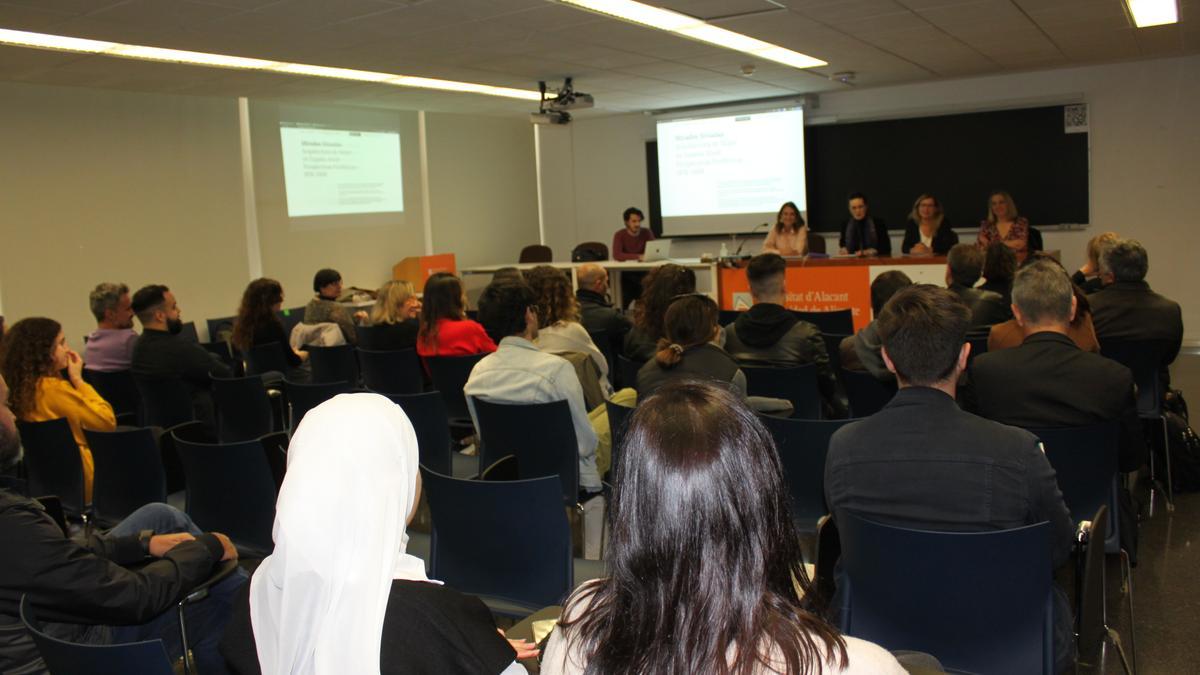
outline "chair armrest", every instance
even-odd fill
[[[219,563],[209,578],[194,588],[180,601],[179,606],[182,607],[201,600],[208,597],[209,591],[211,587],[233,574],[238,568],[238,564],[237,560],[227,560]]]

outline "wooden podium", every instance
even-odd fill
[[[410,281],[420,294],[428,277],[435,273],[444,272],[456,274],[456,263],[454,253],[419,256],[406,257],[393,266],[393,279]]]

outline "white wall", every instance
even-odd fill
[[[1095,233],[1110,230],[1139,239],[1150,251],[1151,269],[1148,279],[1153,288],[1183,304],[1185,330],[1190,341],[1200,339],[1200,303],[1192,298],[1200,276],[1192,259],[1200,250],[1200,239],[1190,198],[1200,182],[1200,67],[1200,56],[974,78],[822,94],[819,108],[810,111],[810,118],[835,118],[839,121],[888,118],[1081,101],[1089,103],[1091,121],[1091,228],[1081,232],[1045,232],[1046,248],[1062,250],[1064,265],[1077,267],[1083,262],[1085,242]],[[620,212],[629,204],[645,207],[647,199],[644,143],[654,137],[654,117],[635,114],[574,121],[567,129],[568,138],[557,138],[553,152],[541,152],[542,175],[566,172],[574,176],[572,200],[543,204],[545,220],[576,232],[578,241],[589,239],[608,241],[620,224]],[[980,148],[980,161],[1006,162],[1019,172],[1022,158],[1004,156],[1002,148]],[[720,240],[687,241],[688,254],[719,249]]]

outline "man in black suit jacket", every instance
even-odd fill
[[[831,438],[825,472],[825,489],[828,506],[835,515],[848,511],[890,525],[948,531],[983,531],[1005,529],[1048,521],[1052,529],[1052,559],[1056,568],[1068,560],[1075,528],[1057,485],[1055,473],[1047,461],[1037,438],[1027,431],[986,420],[959,409],[954,399],[957,381],[966,364],[970,346],[965,339],[971,313],[950,291],[926,285],[914,285],[895,294],[878,318],[884,362],[896,375],[900,390],[878,414],[839,429]],[[1064,594],[1055,594],[1055,652],[1059,673],[1072,662],[1074,652],[1071,613]]]
[[[1137,412],[1133,377],[1129,369],[1113,360],[1079,349],[1067,335],[1069,325],[1075,314],[1076,302],[1070,281],[1061,267],[1052,261],[1039,261],[1026,266],[1017,274],[1013,287],[1013,313],[1026,338],[1020,347],[981,354],[972,362],[969,379],[975,407],[980,415],[999,422],[1026,428],[1052,428],[1086,426],[1119,419],[1121,425],[1119,465],[1122,472],[1134,471],[1145,461],[1146,452],[1141,425]]]
[[[1105,287],[1088,297],[1094,326],[1102,350],[1106,341],[1154,341],[1162,343],[1161,380],[1165,387],[1169,382],[1168,365],[1174,361],[1180,349],[1183,333],[1180,304],[1154,292],[1144,280],[1148,269],[1148,254],[1138,241],[1125,238],[1102,250],[1100,258],[1100,275]]]
[[[960,299],[971,311],[970,326],[975,327],[985,327],[1006,321],[1010,318],[1008,308],[1005,304],[1001,295],[993,291],[982,290],[974,287],[981,277],[984,260],[984,252],[973,244],[959,244],[952,247],[947,257],[946,281],[948,289]]]

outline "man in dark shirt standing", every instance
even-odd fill
[[[831,438],[825,472],[825,493],[832,514],[849,512],[890,525],[944,531],[985,531],[1013,528],[1049,520],[1052,531],[1052,558],[1055,568],[1066,562],[1072,546],[1074,525],[1038,439],[1027,431],[993,422],[962,411],[955,402],[956,384],[966,364],[970,346],[965,339],[971,312],[948,290],[917,284],[895,294],[878,318],[884,363],[897,377],[899,392],[878,414],[839,429]],[[1064,594],[1055,594],[1055,652],[1060,671],[1074,659],[1071,613]]]
[[[210,393],[210,374],[219,377],[231,377],[233,373],[231,368],[195,342],[179,336],[182,329],[181,312],[173,293],[164,285],[149,285],[138,290],[133,297],[132,306],[144,329],[134,348],[131,367],[133,374],[163,378],[178,378],[188,385],[193,395],[193,403],[198,419],[211,422],[215,419]]]

